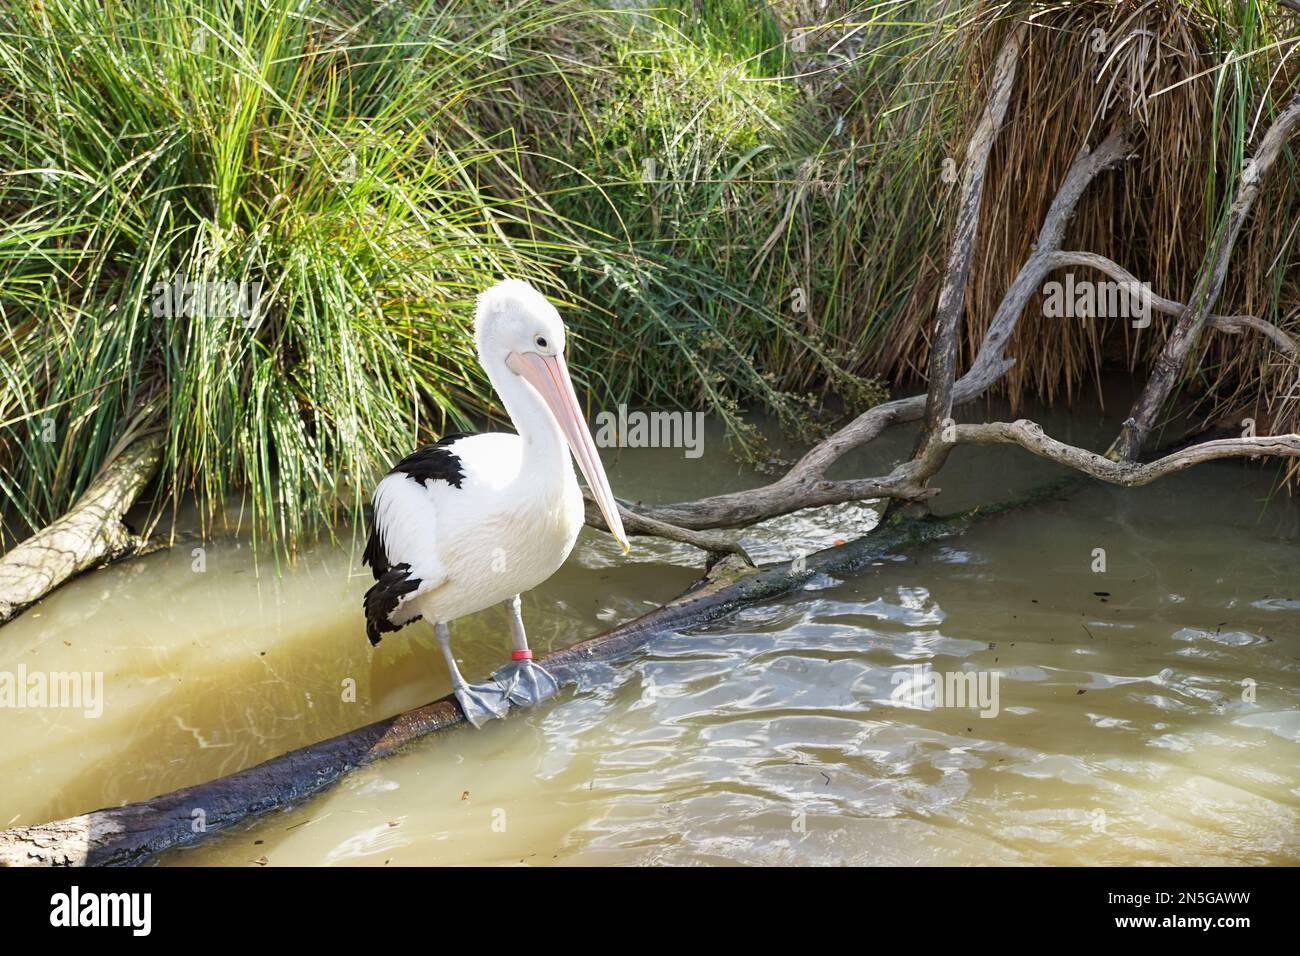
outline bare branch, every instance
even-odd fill
[[[1094,253],[1079,251],[1054,252],[1049,258],[1049,270],[1070,266],[1079,266],[1091,268],[1109,275],[1118,282],[1136,298],[1133,292],[1140,284],[1136,277],[1114,261]],[[1254,316],[1246,315],[1229,316],[1212,314],[1206,318],[1209,325],[1227,334],[1237,334],[1248,328],[1259,332],[1274,342],[1280,350],[1290,355],[1296,354],[1297,348],[1294,339],[1277,326]],[[1147,291],[1144,295],[1146,303],[1157,312],[1169,315],[1182,315],[1186,309],[1186,305]]]
[[[1022,419],[1018,421],[955,426],[954,444],[1016,444],[1040,457],[1054,461],[1113,484],[1129,487],[1146,485],[1164,476],[1180,472],[1204,462],[1229,458],[1271,456],[1293,458],[1300,457],[1300,435],[1292,434],[1218,440],[1188,446],[1150,463],[1120,462],[1088,450],[1069,445],[1049,436],[1034,422]]]
[[[1004,296],[983,340],[971,368],[954,388],[954,399],[960,403],[977,397],[998,380],[1013,366],[1014,360],[1005,357],[1005,349],[1029,300],[1041,287],[1044,277],[1051,271],[1053,258],[1063,240],[1066,228],[1086,188],[1101,172],[1121,163],[1129,155],[1131,128],[1124,127],[1112,131],[1094,151],[1084,146],[1074,160],[1044,219],[1034,251],[1023,265]],[[916,457],[918,464],[915,480],[924,483],[943,466],[949,445],[941,442],[920,449]]]
[[[739,527],[807,508],[856,501],[886,498],[916,501],[923,500],[937,493],[913,482],[909,468],[901,466],[890,474],[881,477],[832,481],[812,475],[790,480],[789,476],[771,484],[746,492],[714,496],[698,500],[658,506],[629,506],[637,517],[669,521],[678,527],[695,529]],[[918,396],[917,416],[923,409],[923,397]]]
[[[739,543],[719,534],[713,534],[703,530],[692,530],[637,513],[626,501],[618,501],[619,512],[627,534],[652,536],[688,544],[712,555],[735,554],[751,566],[755,563]],[[608,527],[588,489],[583,488],[585,523],[598,530],[608,532]]]
[[[1246,328],[1254,329],[1272,340],[1280,350],[1294,356],[1297,352],[1295,341],[1285,332],[1274,324],[1250,315],[1226,316],[1210,316],[1210,321],[1213,327],[1227,334],[1236,334]]]
[[[918,501],[933,495],[924,486],[925,468],[901,466],[889,475],[870,479],[831,481],[824,478],[827,469],[845,454],[872,441],[888,427],[922,419],[928,399],[924,393],[888,402],[871,408],[808,451],[787,474],[773,483],[754,489],[661,506],[634,506],[635,513],[692,529],[736,527],[810,507],[876,498]],[[1072,164],[1044,220],[1035,250],[1014,280],[991,323],[971,368],[954,383],[950,399],[955,406],[972,401],[996,383],[1015,363],[1003,354],[1027,303],[1052,267],[1051,255],[1060,245],[1067,225],[1088,185],[1102,172],[1124,161],[1131,148],[1128,128],[1112,131],[1095,150],[1082,149]],[[947,446],[940,442],[937,456],[922,456],[928,467],[941,465]]]
[[[1212,307],[1220,296],[1237,237],[1260,191],[1262,181],[1274,164],[1284,145],[1300,124],[1300,95],[1296,95],[1280,114],[1264,136],[1256,153],[1244,166],[1236,195],[1220,230],[1214,262],[1211,268],[1202,270],[1188,304],[1175,329],[1167,340],[1143,391],[1134,404],[1129,417],[1107,456],[1115,459],[1134,460],[1140,455],[1153,429],[1156,419],[1181,375],[1207,321]]]
[[[988,162],[994,141],[1004,119],[1016,75],[1019,55],[1029,25],[1022,23],[1015,27],[1004,42],[997,59],[989,97],[984,112],[971,137],[963,170],[955,230],[939,295],[935,321],[935,333],[929,363],[929,385],[925,416],[925,436],[931,436],[951,413],[961,319]]]

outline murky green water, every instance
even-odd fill
[[[1268,477],[1237,462],[1204,468],[1143,490],[1090,488],[841,580],[817,579],[804,591],[699,633],[666,637],[613,666],[592,669],[583,687],[485,729],[446,732],[354,774],[323,796],[164,857],[164,864],[737,863],[1300,863],[1300,503],[1272,496]],[[0,632],[0,670],[102,670],[105,683],[102,717],[55,709],[0,709],[0,826],[32,823],[148,796],[220,775],[445,694],[449,687],[430,629],[418,624],[370,650],[358,606],[369,579],[347,543],[313,547],[281,578],[236,541],[208,544],[201,573],[188,546],[104,570],[69,585]],[[672,598],[700,573],[692,550],[639,538],[629,561],[608,541],[587,531],[562,573],[525,599],[524,617],[539,652],[569,644]],[[697,461],[671,450],[628,450],[608,458],[617,493],[648,500],[673,500],[754,483],[712,439]],[[1057,473],[1014,448],[959,449],[941,477],[939,511],[1000,499]],[[748,535],[759,557],[785,557],[861,533],[875,518],[867,505],[788,516]],[[925,664],[940,676],[970,671],[998,684],[996,717],[899,695]],[[466,675],[485,675],[501,661],[508,641],[500,611],[453,623],[454,644]],[[1094,411],[1040,418],[1059,436],[1101,447],[1115,429]],[[875,472],[912,445],[902,432],[842,468]]]

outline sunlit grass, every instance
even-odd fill
[[[37,7],[11,6],[0,42],[0,203],[7,226],[0,241],[0,301],[5,317],[0,404],[8,460],[5,495],[22,520],[35,525],[59,512],[90,480],[132,411],[158,398],[167,432],[166,485],[173,497],[196,491],[210,516],[230,493],[244,492],[260,527],[286,542],[327,517],[340,489],[363,489],[378,463],[412,441],[420,419],[464,416],[488,404],[487,388],[468,354],[465,322],[471,294],[504,273],[549,277],[548,259],[522,230],[516,240],[505,235],[529,211],[506,191],[492,195],[501,147],[475,129],[471,106],[489,109],[505,69],[492,44],[539,29],[567,12],[499,5],[490,12],[431,2],[383,11],[280,0],[254,3],[187,0],[121,5],[62,0]],[[254,314],[158,314],[159,290],[178,279],[263,286]],[[527,72],[527,57],[512,61],[510,72]]]

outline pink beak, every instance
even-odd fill
[[[565,437],[574,457],[611,532],[620,545],[624,554],[629,553],[630,547],[615,500],[592,437],[581,411],[563,356],[558,354],[545,356],[532,352],[512,352],[507,356],[506,365],[531,385],[546,403]]]

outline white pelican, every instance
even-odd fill
[[[627,554],[629,547],[610,486],[577,400],[564,359],[565,328],[555,308],[524,280],[505,280],[482,293],[476,302],[475,337],[479,361],[519,433],[452,434],[405,457],[380,481],[373,495],[373,527],[363,556],[377,580],[363,598],[369,641],[378,645],[382,634],[422,619],[433,624],[462,712],[477,727],[489,718],[502,716],[511,704],[538,703],[558,690],[554,677],[532,661],[521,616],[519,595],[548,579],[570,554],[584,520],[583,499],[568,455],[571,450],[613,534]],[[460,674],[451,650],[448,622],[502,602],[510,618],[513,646],[510,660],[485,683],[471,686]]]

